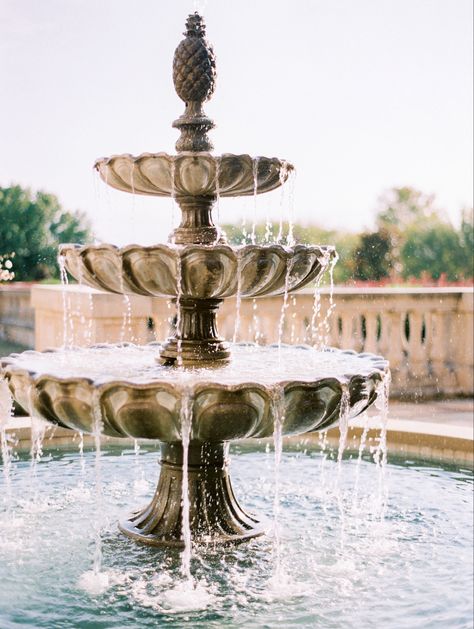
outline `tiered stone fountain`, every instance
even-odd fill
[[[96,346],[86,349],[62,349],[51,353],[27,352],[4,359],[3,368],[13,396],[21,405],[51,423],[90,433],[162,441],[161,474],[153,502],[121,523],[121,531],[133,538],[152,545],[183,545],[182,493],[184,481],[190,500],[189,526],[194,540],[202,542],[242,541],[265,531],[258,518],[245,512],[237,503],[231,487],[225,443],[232,440],[302,433],[323,429],[363,412],[377,397],[377,389],[388,367],[382,357],[335,350],[318,351],[311,347],[231,345],[218,336],[215,313],[226,296],[255,297],[293,292],[319,279],[336,253],[332,247],[275,244],[231,246],[211,218],[216,197],[262,194],[284,184],[294,166],[280,159],[227,154],[214,157],[207,134],[214,124],[203,111],[203,104],[214,92],[216,73],[214,52],[206,40],[203,20],[197,13],[188,17],[185,38],[176,50],[172,72],[176,91],[186,105],[184,114],[172,124],[181,132],[174,155],[145,153],[136,157],[126,154],[98,160],[95,166],[103,180],[114,188],[135,194],[174,197],[182,210],[182,221],[167,243],[149,247],[133,245],[119,249],[111,245],[63,245],[59,253],[69,273],[84,284],[110,292],[167,297],[175,301],[178,311],[174,334],[164,343],[145,346]]]

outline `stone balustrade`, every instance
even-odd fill
[[[34,313],[30,304],[30,299],[31,287],[29,284],[17,283],[11,283],[0,286],[0,339],[26,347],[33,347],[35,338],[34,321]]]
[[[323,288],[320,295],[319,316],[315,316],[314,294],[304,291],[289,297],[284,309],[282,298],[263,298],[249,303],[242,301],[240,320],[240,339],[256,338],[263,343],[278,342],[280,328],[282,342],[327,344],[337,347],[380,354],[389,359],[392,373],[392,393],[400,397],[407,393],[408,397],[447,395],[473,395],[473,349],[474,345],[473,290],[468,288],[373,288],[355,289],[342,287],[334,289],[334,302],[331,307],[329,292]],[[227,302],[222,310],[220,330],[228,339],[235,331],[235,305]],[[328,309],[332,310],[331,316],[325,319]]]
[[[366,289],[336,288],[332,306],[327,288],[320,291],[319,304],[312,292],[305,291],[289,296],[286,301],[281,297],[268,297],[252,300],[242,300],[238,310],[235,298],[226,300],[221,307],[219,318],[219,332],[228,339],[248,340],[266,343],[284,342],[325,344],[384,355],[390,361],[392,372],[392,394],[399,397],[473,395],[473,290],[468,288],[370,288]],[[75,285],[66,286],[34,285],[31,292],[31,301],[34,311],[35,347],[40,350],[64,344],[85,345],[90,343],[128,341],[142,343],[167,337],[174,310],[166,300],[146,297],[113,295]],[[3,312],[18,312],[14,318],[19,330],[23,324],[32,325],[32,311],[25,306],[27,297],[18,293],[16,311],[12,300],[8,308],[4,304],[6,290],[0,293],[0,335],[5,328]],[[326,317],[328,310],[332,311],[330,317]]]

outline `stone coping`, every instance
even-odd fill
[[[473,407],[472,400],[457,400],[458,410],[450,410],[448,403],[419,404],[416,420],[403,417],[414,405],[394,404],[387,426],[387,443],[389,455],[464,465],[474,469],[474,427],[472,421],[467,421]],[[7,426],[7,431],[13,439],[15,451],[28,451],[31,447],[31,419],[27,417],[15,417]],[[78,433],[71,430],[46,424],[44,449],[79,445]],[[307,433],[307,434],[284,438],[285,444],[294,447],[303,448],[307,447],[316,448],[321,446],[321,439],[319,433]],[[348,434],[348,451],[357,451],[364,426],[364,419],[356,418],[351,423]],[[379,442],[380,424],[378,417],[373,414],[369,417],[366,450],[375,448]],[[115,445],[125,447],[133,446],[133,440],[104,437],[102,442],[106,445]],[[338,427],[326,432],[330,448],[337,448],[339,437]],[[94,437],[84,434],[84,446],[89,447],[94,446]],[[442,411],[451,413],[449,421],[440,416],[440,406]],[[243,440],[242,444],[256,443],[255,440]],[[433,409],[438,410],[438,417],[432,415]]]

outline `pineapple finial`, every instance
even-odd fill
[[[215,55],[212,47],[205,38],[205,25],[202,17],[197,12],[187,17],[185,37],[180,43],[175,52],[173,63],[173,80],[177,94],[186,104],[185,113],[173,123],[173,127],[180,129],[181,135],[176,144],[177,151],[210,151],[213,147],[206,133],[215,126],[213,121],[206,116],[202,108],[204,102],[210,99],[214,91],[216,75]]]

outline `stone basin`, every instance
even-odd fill
[[[181,285],[180,296],[184,298],[205,299],[222,299],[239,293],[244,297],[256,297],[282,294],[286,291],[292,292],[318,280],[334,259],[336,255],[334,247],[301,245],[290,247],[275,244],[234,246],[225,244],[207,245],[184,245],[162,244],[151,246],[130,245],[120,248],[110,244],[90,245],[62,244],[59,252],[69,273],[79,282],[98,289],[121,294],[125,293],[151,296],[178,297],[178,277]]]
[[[206,152],[184,152],[174,156],[160,151],[159,153],[145,153],[135,156],[129,154],[117,155],[98,159],[94,166],[104,181],[113,188],[135,194],[168,197],[223,197],[246,196],[267,192],[279,187],[286,181],[293,168],[289,162],[276,158],[258,157],[254,158],[246,154],[239,155],[227,154],[216,156]]]
[[[387,369],[387,362],[379,356],[336,350],[317,351],[308,346],[258,346],[251,344],[237,344],[232,347],[233,363],[218,369],[183,369],[158,366],[154,359],[160,344],[152,343],[145,346],[125,345],[99,345],[86,349],[79,348],[57,352],[41,352],[29,351],[3,359],[3,369],[14,398],[24,408],[52,423],[84,432],[93,432],[98,410],[104,434],[115,437],[127,437],[175,442],[182,439],[182,413],[185,405],[190,404],[192,415],[191,440],[221,442],[230,440],[267,437],[273,434],[276,414],[281,413],[283,435],[288,435],[323,429],[335,424],[339,419],[344,390],[348,399],[347,417],[355,417],[375,400],[378,385]]]

